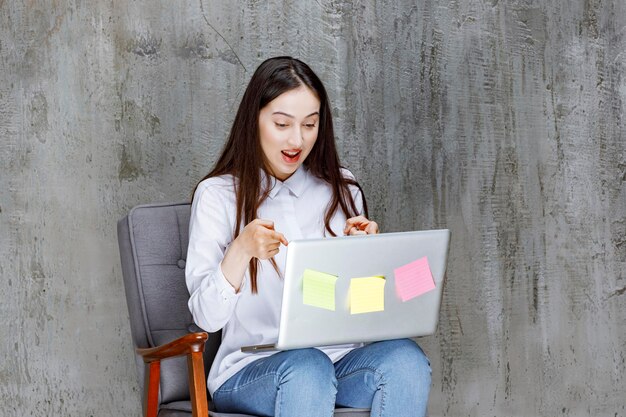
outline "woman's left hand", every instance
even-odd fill
[[[379,232],[378,224],[376,222],[368,220],[365,216],[359,215],[360,216],[353,217],[347,220],[344,230],[344,235],[355,235],[374,234],[378,234]]]

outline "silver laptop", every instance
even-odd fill
[[[278,339],[276,344],[241,347],[242,351],[285,350],[308,347],[315,347],[347,343],[366,342],[429,335],[436,331],[443,288],[450,235],[449,229],[438,230],[337,237],[332,238],[291,241],[288,246]],[[384,310],[355,314],[351,313],[349,289],[352,278],[373,277],[384,277]],[[398,293],[394,270],[426,257],[434,283],[434,289],[404,301]],[[336,276],[335,287],[335,311],[306,304],[303,298],[303,277],[306,269]]]

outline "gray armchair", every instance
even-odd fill
[[[206,388],[206,376],[221,341],[221,332],[207,334],[193,324],[187,305],[189,296],[185,281],[185,262],[188,243],[188,226],[191,206],[187,203],[172,203],[136,206],[129,214],[118,222],[118,238],[125,289],[139,379],[143,389],[144,415],[148,417],[207,417],[251,417],[234,414],[219,413],[212,411]],[[335,416],[348,417],[369,417],[369,410],[359,409],[336,409]]]

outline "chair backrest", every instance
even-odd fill
[[[148,347],[157,346],[183,336],[195,327],[187,305],[189,295],[185,281],[185,265],[188,242],[188,229],[190,213],[190,203],[168,203],[137,206],[130,211],[128,215],[118,222],[118,239],[126,296],[130,319],[132,336],[135,347]],[[186,400],[190,398],[187,374],[187,365],[185,357],[162,361],[161,369],[160,404]],[[214,358],[222,336],[218,333],[210,335],[204,354],[205,374],[207,373]],[[143,390],[145,367],[141,358],[136,354],[139,379],[139,383]]]

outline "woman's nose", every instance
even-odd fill
[[[289,136],[288,142],[289,146],[293,146],[295,148],[299,148],[301,147],[303,143],[302,130],[299,126],[296,126],[293,130]]]

